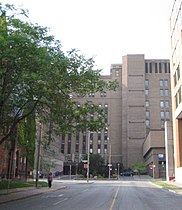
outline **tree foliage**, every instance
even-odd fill
[[[18,144],[23,147],[25,152],[24,153],[25,158],[26,156],[27,161],[32,169],[34,165],[34,158],[35,148],[36,130],[36,126],[35,115],[33,114],[22,120],[18,125]]]
[[[104,158],[99,154],[90,154],[89,168],[89,172],[90,176],[92,173],[92,176],[96,176],[100,175],[106,177],[107,177],[108,173],[108,168],[105,164],[104,162]],[[84,164],[86,163],[80,162],[78,166],[78,173],[83,174],[86,176],[86,173],[87,169],[84,169]],[[86,157],[85,159],[87,159]]]
[[[97,130],[103,127],[102,115],[103,111],[88,101],[82,104],[78,107],[76,100],[77,96],[83,97],[90,93],[100,92],[106,89],[114,89],[118,86],[116,82],[104,82],[100,76],[100,70],[94,68],[95,63],[92,58],[87,59],[85,56],[74,50],[64,53],[61,48],[61,43],[49,34],[48,28],[44,27],[28,22],[28,13],[24,10],[15,8],[13,5],[4,5],[0,4],[0,92],[0,144],[7,140],[12,134],[17,124],[24,120],[30,115],[35,114],[36,119],[41,119],[41,122],[54,124],[54,132],[67,132],[72,126],[72,129],[83,129],[83,125],[90,130]],[[98,118],[91,122],[88,117],[91,112],[97,113]]]
[[[140,176],[140,173],[146,170],[146,167],[144,163],[142,162],[137,162],[132,164],[130,165],[132,166],[130,166],[132,170],[137,170]]]
[[[101,174],[99,175],[103,175],[104,172],[103,169],[105,166],[104,162],[104,158],[102,158],[100,154],[91,154],[90,157],[90,172],[93,176]]]

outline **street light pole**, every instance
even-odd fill
[[[90,158],[90,131],[88,131],[88,141],[87,148],[88,152],[87,161],[87,183],[89,183],[89,166],[90,162],[89,164]]]
[[[119,179],[119,168],[120,164],[118,162],[118,181]]]
[[[109,145],[109,165],[108,163],[109,169],[109,181],[110,179],[111,172],[110,174],[111,171],[111,168],[109,167],[113,166],[111,164],[111,142],[109,138],[110,137],[107,138]]]

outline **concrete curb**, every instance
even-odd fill
[[[169,189],[164,187],[151,182],[150,181],[151,184],[159,188],[167,190],[170,192],[174,193],[179,194],[181,195],[182,193],[182,189],[178,190],[180,189]],[[172,184],[171,183],[171,185],[172,185]],[[177,186],[176,185],[176,187],[177,187]]]

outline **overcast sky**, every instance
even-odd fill
[[[170,46],[169,21],[171,6],[174,0],[1,0],[2,3],[11,3],[15,5],[29,10],[29,14],[31,22],[50,28],[51,34],[61,41],[64,51],[65,51],[75,48],[79,50],[88,57],[95,57],[97,68],[103,69],[103,74],[110,74],[110,65],[114,63],[122,63],[122,56],[128,54],[145,54],[145,59],[164,59],[169,58],[170,54]]]

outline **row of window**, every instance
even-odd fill
[[[168,108],[169,106],[169,101],[167,100],[165,101],[160,101],[160,107],[163,108]],[[148,99],[145,103],[145,106],[148,107],[150,106],[150,103]]]
[[[161,121],[160,125],[161,123],[161,128],[164,128],[165,120],[163,119],[161,119],[160,123]],[[150,126],[150,120],[148,119],[146,119],[146,127],[149,128]]]
[[[167,62],[163,63],[159,63],[151,62],[150,63],[146,62],[145,65],[145,73],[170,73],[170,66],[168,62],[166,63]]]
[[[175,96],[175,97],[176,109],[182,101],[182,87],[181,85],[177,92]]]
[[[107,97],[107,93],[104,91],[102,92],[100,92],[100,97]],[[89,92],[88,97],[95,97],[95,93],[90,93]]]
[[[83,139],[82,152],[82,154],[86,154],[86,143]],[[71,141],[68,141],[68,145],[67,152],[69,154],[71,154]],[[75,153],[79,153],[79,142],[76,142],[75,147]],[[63,153],[64,155],[65,151],[65,143],[62,142],[61,147],[61,153]],[[90,153],[92,153],[93,149],[93,140],[91,140],[90,143]],[[107,152],[107,146],[108,148],[107,143],[107,141],[104,141],[104,146],[103,144],[104,148],[104,152]],[[98,151],[101,151],[101,141],[98,140],[98,146],[97,144],[98,150]],[[97,152],[99,153],[101,152]]]
[[[161,119],[165,119],[163,118],[168,119],[170,118],[170,112],[168,111],[160,111],[160,115]],[[146,118],[150,118],[150,112],[148,111],[146,111]]]
[[[159,82],[160,87],[164,87],[163,86],[167,87],[169,84],[168,80],[166,79],[162,80],[164,79],[160,79]],[[147,78],[145,81],[145,85],[146,89],[149,89],[149,81]]]
[[[180,75],[181,77],[180,72],[180,67],[178,64],[178,66],[173,77],[174,79],[174,85],[175,87],[180,79]]]
[[[161,97],[162,96],[169,96],[169,89],[160,89],[159,93]],[[146,89],[145,91],[145,95],[148,96],[149,96],[149,89]]]

